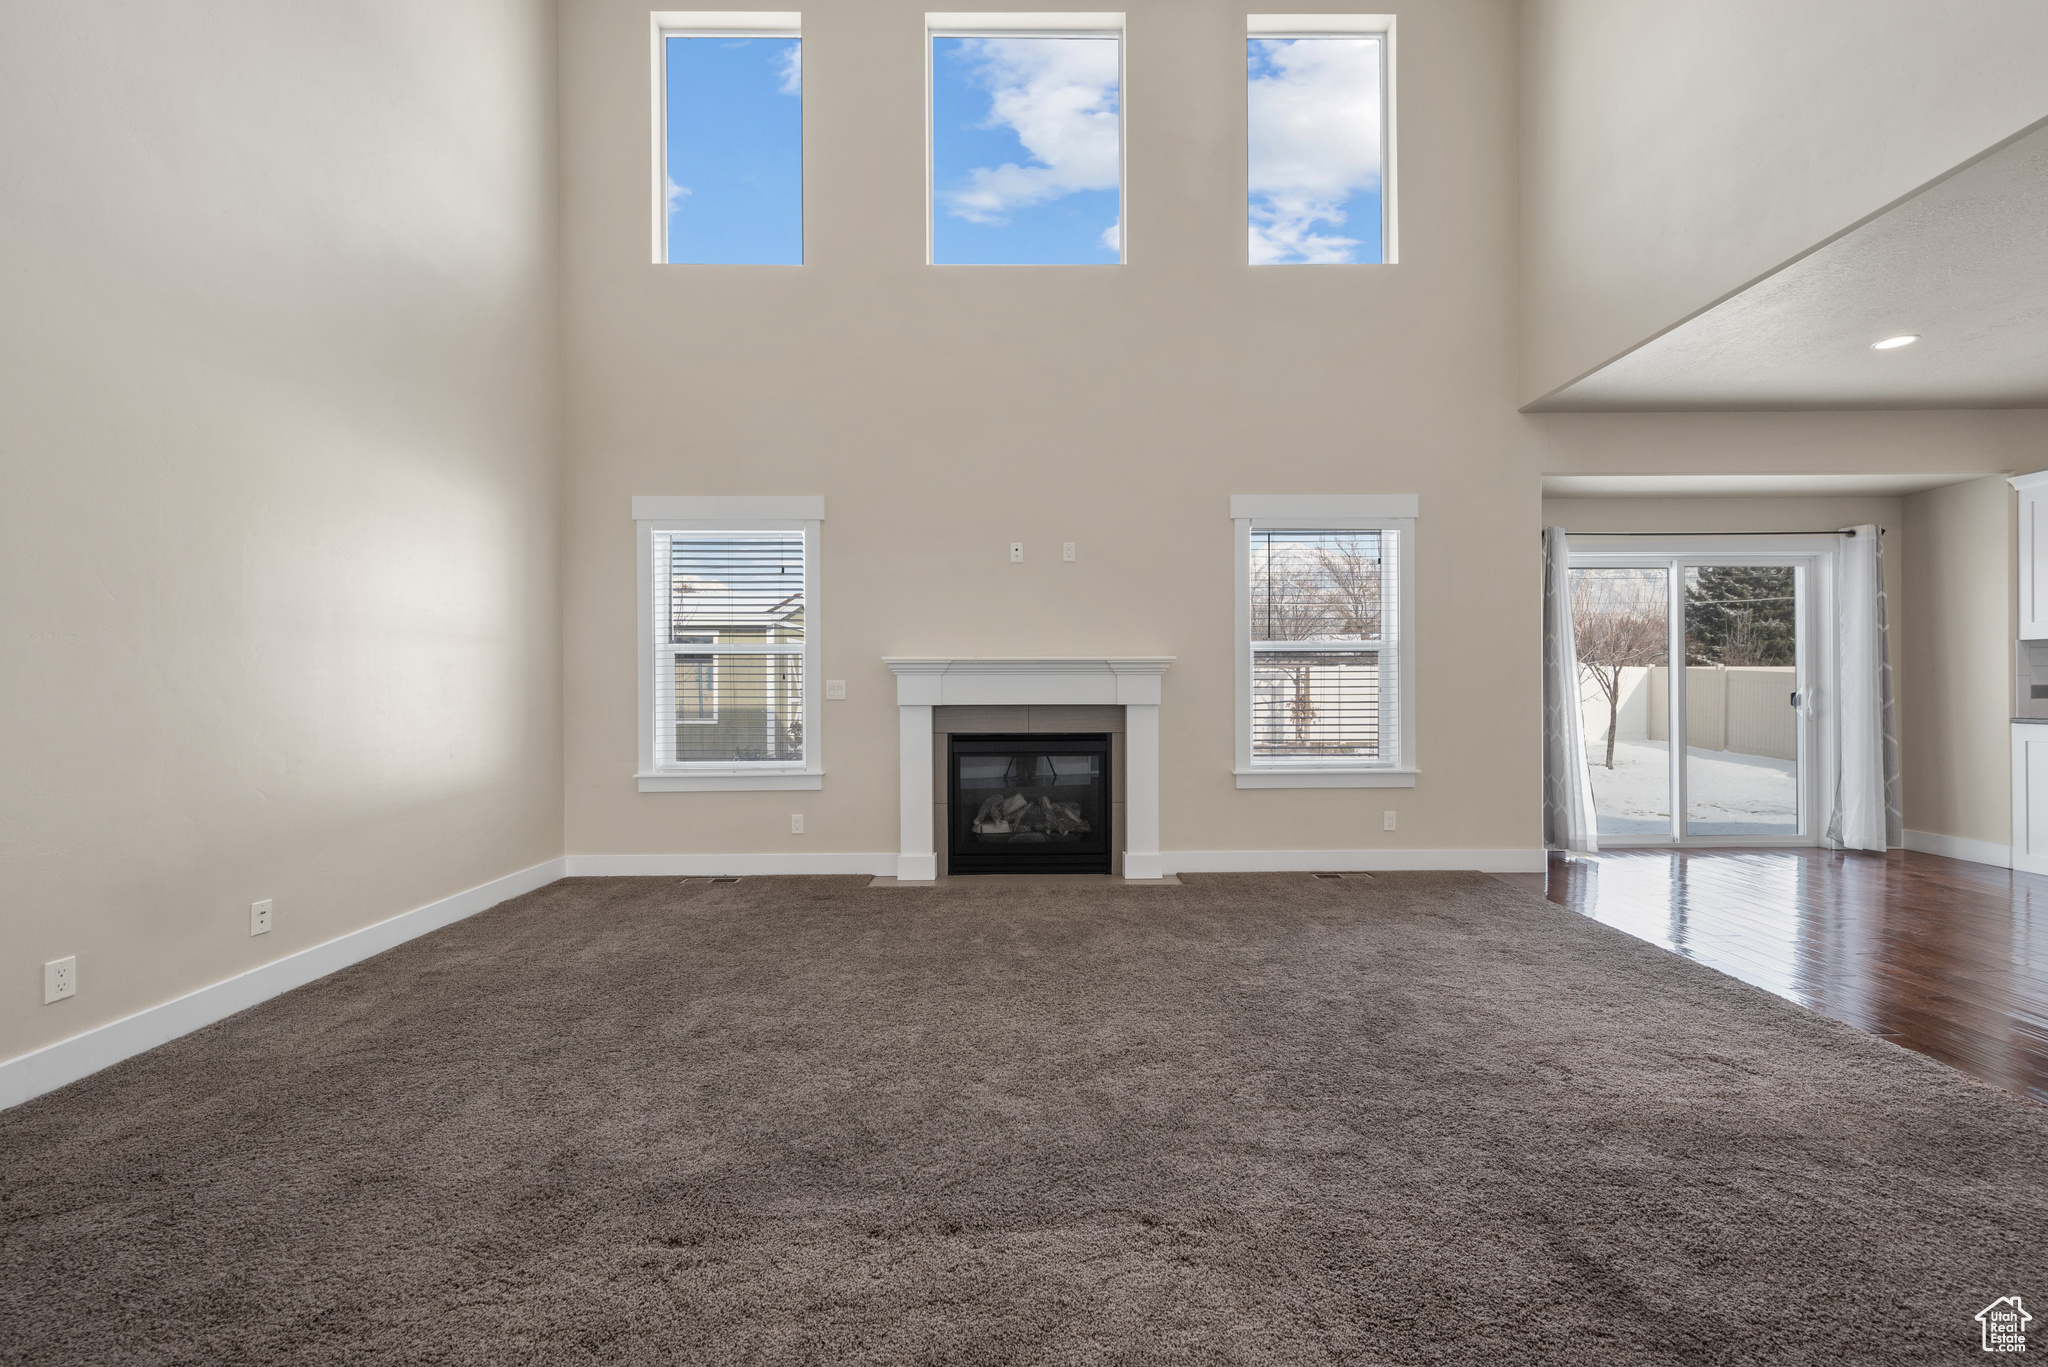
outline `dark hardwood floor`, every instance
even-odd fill
[[[1549,900],[1950,1065],[1971,1078],[2048,1105],[2048,878],[1912,852],[1878,855],[1806,849],[1618,850],[1553,860],[1546,885]]]

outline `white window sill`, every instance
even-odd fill
[[[710,771],[642,773],[636,775],[638,791],[645,792],[771,791],[822,790],[822,771],[735,771]]]
[[[1416,786],[1419,770],[1387,768],[1355,769],[1271,769],[1235,770],[1237,789],[1316,788],[1387,788]]]

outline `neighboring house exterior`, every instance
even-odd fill
[[[802,677],[805,616],[801,592],[759,606],[722,585],[679,575],[672,624],[673,644],[707,646],[705,653],[675,656],[676,757],[684,761],[799,761],[804,758]],[[792,651],[756,653],[745,647],[788,646]]]

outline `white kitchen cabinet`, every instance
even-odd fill
[[[2048,640],[2048,471],[2010,477],[2009,482],[2018,492],[2018,579],[2019,639],[2024,640]]]
[[[2015,722],[2012,726],[2012,764],[2013,798],[2011,868],[2025,872],[2048,873],[2048,723]]]

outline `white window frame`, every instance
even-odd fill
[[[1414,787],[1417,781],[1415,705],[1416,701],[1415,534],[1420,502],[1414,495],[1338,495],[1238,496],[1230,499],[1235,532],[1236,671],[1236,786],[1241,789],[1303,788]],[[1382,761],[1310,766],[1255,762],[1253,755],[1253,676],[1251,568],[1251,533],[1262,530],[1374,530],[1395,532],[1395,632],[1385,648],[1394,654],[1397,697],[1394,719],[1381,718],[1381,735],[1394,734],[1398,752]]]
[[[1397,166],[1396,16],[1388,14],[1362,14],[1354,15],[1299,13],[1291,14],[1252,14],[1247,16],[1247,42],[1261,39],[1313,39],[1378,37],[1381,41],[1381,165],[1382,257],[1379,262],[1345,263],[1355,265],[1392,265],[1398,263]],[[1249,206],[1249,186],[1244,199]]]
[[[800,11],[655,11],[650,13],[651,34],[652,198],[653,223],[652,246],[654,265],[669,265],[667,237],[667,86],[666,73],[667,39],[697,37],[802,39]]]
[[[639,745],[636,781],[640,792],[815,790],[823,787],[821,713],[821,616],[818,587],[824,501],[822,497],[673,497],[637,496],[631,501],[636,533]],[[805,616],[803,659],[804,759],[800,762],[773,761],[658,764],[656,756],[656,672],[662,644],[655,641],[656,583],[669,572],[654,559],[657,532],[803,532]]]
[[[1119,253],[1116,265],[1127,264],[1130,235],[1127,183],[1128,151],[1125,54],[1127,47],[1124,12],[928,12],[925,16],[923,58],[925,69],[925,120],[927,265],[940,265],[934,259],[937,208],[935,187],[932,54],[934,39],[951,37],[1090,38],[1114,37],[1118,42],[1119,164]]]

